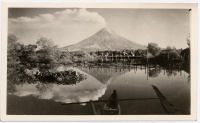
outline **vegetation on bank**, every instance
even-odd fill
[[[164,49],[162,49],[155,43],[149,43],[147,47],[147,49],[127,50],[126,49],[121,51],[100,51],[90,52],[76,51],[72,52],[66,51],[62,51],[56,46],[52,40],[53,39],[49,39],[42,37],[40,37],[35,44],[24,45],[24,44],[18,42],[19,39],[14,35],[9,35],[8,38],[8,65],[14,66],[16,64],[25,64],[30,67],[38,64],[39,65],[63,64],[70,64],[79,61],[85,62],[89,62],[98,60],[102,60],[103,57],[107,58],[108,57],[137,57],[148,58],[152,60],[150,61],[164,62],[182,60],[189,60],[190,50],[188,46],[188,48],[184,49],[177,49],[174,47],[169,47],[169,46]],[[189,47],[189,41],[189,40],[187,40],[187,43]]]
[[[7,86],[8,92],[12,93],[15,92],[15,85],[17,85],[25,83],[35,83],[39,82],[44,84],[45,83],[67,84],[75,84],[85,79],[87,77],[86,76],[76,71],[71,70],[65,71],[59,71],[53,72],[49,70],[57,65],[62,64],[71,63],[71,55],[67,52],[62,52],[58,50],[56,45],[54,45],[53,40],[42,37],[37,40],[36,44],[32,44],[26,45],[23,44],[18,42],[19,38],[14,35],[9,35],[8,38],[7,60]]]
[[[101,61],[105,58],[111,57],[114,58],[115,56],[116,60],[126,59],[130,59],[132,57],[138,57],[144,60],[148,58],[150,63],[154,63],[166,66],[176,65],[177,61],[179,64],[181,61],[184,70],[189,72],[190,68],[190,43],[188,39],[188,48],[184,49],[177,49],[174,47],[169,47],[162,49],[155,43],[149,43],[146,50],[142,49],[133,50],[111,51],[82,52],[82,51],[71,52],[67,51],[62,51],[56,46],[52,40],[47,38],[41,37],[37,40],[36,44],[30,44],[26,45],[18,42],[19,38],[14,35],[9,35],[8,38],[7,61],[8,92],[15,92],[15,84],[20,84],[26,82],[31,82],[33,83],[39,81],[43,83],[51,83],[53,79],[59,84],[67,84],[79,82],[85,78],[85,76],[79,73],[71,71],[57,72],[48,71],[56,65],[65,64],[63,65],[79,62],[86,63],[90,62]],[[28,74],[27,70],[28,71],[32,71],[36,68],[38,69],[32,74]],[[71,76],[72,78],[66,76],[66,74]],[[121,59],[116,59],[119,57]]]

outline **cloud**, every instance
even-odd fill
[[[71,103],[74,102],[83,102],[93,100],[97,100],[103,95],[104,95],[107,88],[106,86],[101,84],[96,84],[99,86],[95,86],[96,83],[91,86],[94,88],[87,87],[88,83],[88,82],[84,81],[83,84],[75,86],[61,85],[54,85],[50,88],[52,89],[48,89],[43,92],[41,92],[37,89],[35,84],[24,84],[20,86],[17,86],[17,92],[14,94],[21,97],[26,96],[32,95],[40,99],[46,99],[53,100],[57,102]],[[26,89],[29,88],[29,90]],[[84,87],[81,87],[82,86]]]
[[[41,90],[43,91],[41,91],[36,87],[39,85],[35,84],[30,84],[24,83],[23,85],[17,86],[16,85],[16,90],[17,90],[14,94],[20,97],[32,95],[40,99],[46,99],[53,100],[57,102],[71,103],[76,102],[84,102],[92,100],[97,100],[104,95],[107,88],[107,85],[105,85],[100,82],[96,79],[90,75],[86,73],[82,72],[82,73],[86,74],[88,78],[85,80],[81,82],[76,85],[72,86],[73,85],[65,85],[47,84],[43,84],[40,86],[46,88]]]
[[[100,28],[105,27],[106,23],[104,18],[96,12],[90,12],[85,9],[66,9],[66,10],[53,13],[45,14],[40,14],[34,17],[27,17],[9,18],[9,22],[8,29],[9,27],[9,32],[18,36],[24,44],[35,43],[38,38],[42,36],[49,38],[51,38],[54,40],[55,44],[62,45],[67,45],[78,42],[86,38],[96,31],[98,31]]]
[[[99,24],[103,26],[105,26],[105,22],[104,18],[99,15],[98,13],[94,12],[90,12],[85,9],[76,9],[70,10],[72,9],[66,9],[66,10],[61,12],[57,12],[54,14],[57,19],[58,17],[58,19],[62,21],[60,22],[74,21],[85,22]]]
[[[40,14],[37,16],[30,18],[32,17],[25,17],[11,18],[10,17],[9,22],[11,25],[18,24],[26,25],[29,24],[40,25],[40,26],[44,24],[47,26],[53,26],[48,24],[61,24],[69,22],[73,22],[88,23],[92,23],[97,24],[105,27],[106,23],[103,17],[98,14],[99,13],[94,12],[90,12],[85,9],[66,9],[66,10],[58,12],[56,12],[52,14]]]

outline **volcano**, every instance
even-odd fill
[[[117,51],[127,49],[127,50],[138,49],[143,49],[146,47],[141,45],[140,45],[129,40],[121,36],[114,31],[108,28],[103,28],[96,33],[90,37],[73,45],[68,46],[61,48],[61,50],[78,51],[107,51],[105,50],[113,51]]]

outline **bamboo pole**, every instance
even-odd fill
[[[90,101],[84,102],[70,103],[64,103],[60,105],[64,105],[77,104],[88,103],[92,102],[93,103],[103,102],[107,102],[107,100],[103,100],[99,101]],[[118,99],[118,101],[122,101],[135,100],[151,100],[160,99],[158,98],[137,98],[133,99]]]
[[[93,102],[90,101],[89,103],[90,103],[92,110],[94,115],[97,115],[97,113],[95,109],[95,107],[93,103]]]

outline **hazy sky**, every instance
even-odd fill
[[[25,44],[32,44],[36,42],[38,38],[42,36],[47,38],[51,38],[59,47],[63,47],[69,45],[74,44],[87,38],[95,33],[102,28],[106,26],[118,33],[120,35],[126,38],[139,44],[146,45],[151,42],[157,43],[160,47],[164,48],[168,46],[174,46],[177,48],[183,48],[187,47],[186,39],[189,35],[190,31],[189,11],[185,9],[154,9],[156,10],[148,9],[95,9],[77,9],[71,8],[53,9],[45,8],[47,9],[35,8],[13,8],[9,10],[9,24],[8,22],[9,33],[14,34],[19,37],[21,42]]]

